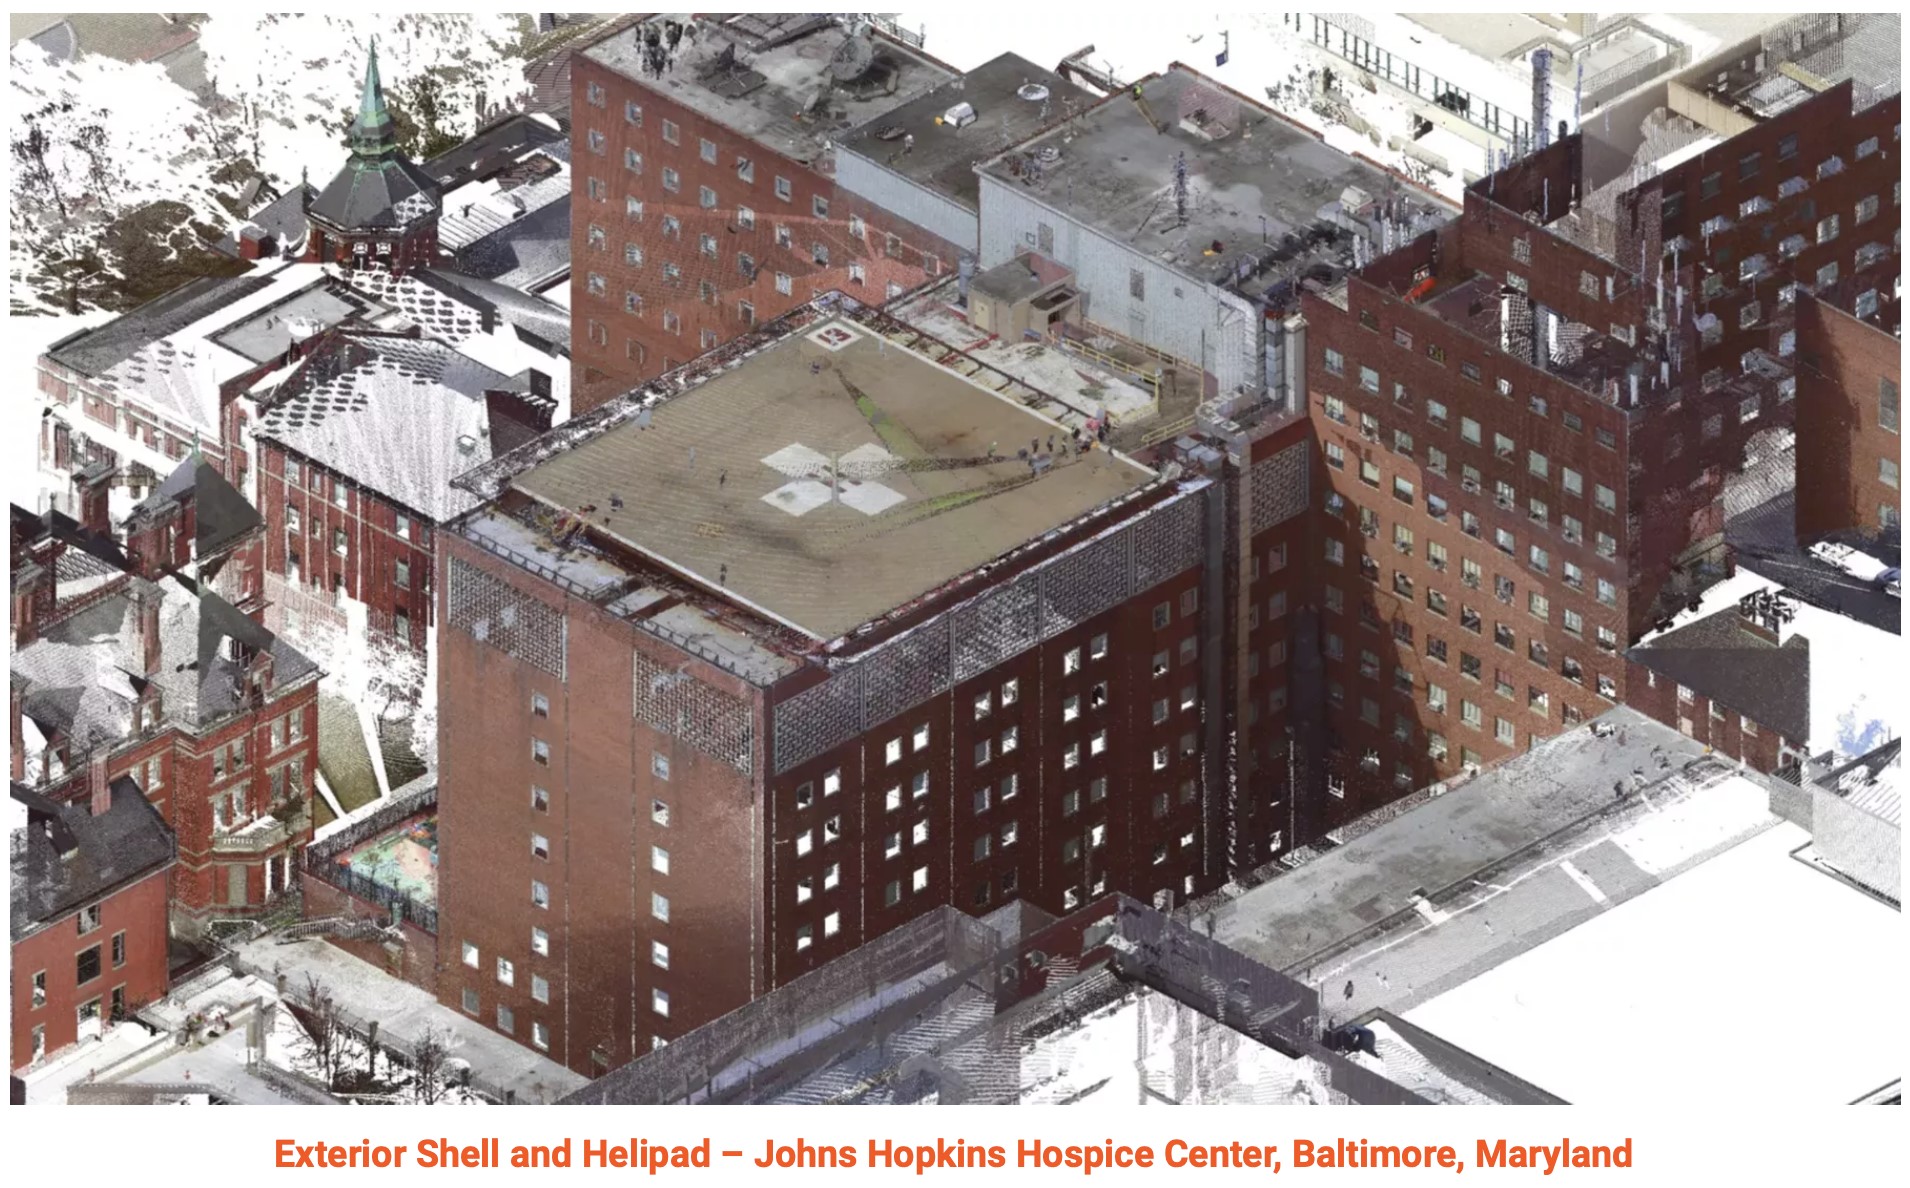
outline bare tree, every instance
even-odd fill
[[[435,1027],[427,1026],[414,1043],[411,1062],[415,1076],[415,1087],[418,1103],[426,1105],[437,1104],[449,1090],[450,1084],[448,1060],[450,1049],[448,1034]]]
[[[346,1056],[348,1030],[329,988],[314,974],[306,973],[302,1009],[294,1013],[301,1026],[301,1035],[306,1055],[310,1058],[328,1089],[335,1085]]]

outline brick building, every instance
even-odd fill
[[[173,930],[193,936],[214,921],[258,916],[291,885],[297,849],[310,837],[312,780],[316,772],[316,666],[191,574],[233,567],[232,557],[256,549],[257,526],[230,533],[215,513],[229,504],[220,499],[192,503],[197,533],[226,539],[225,560],[197,555],[189,571],[148,552],[131,561],[111,538],[88,530],[54,511],[38,517],[16,507],[12,514],[13,607],[11,729],[13,778],[55,802],[73,801],[126,776],[141,788],[177,839],[178,862],[168,876]]]
[[[547,373],[532,368],[509,376],[412,327],[407,333],[343,330],[312,344],[263,407],[258,423],[260,501],[265,513],[265,568],[274,576],[282,613],[307,623],[344,616],[347,604],[363,607],[370,638],[414,649],[425,648],[432,620],[432,578],[438,526],[475,504],[450,484],[458,474],[488,460],[494,452],[548,429],[558,406]],[[441,305],[478,333],[475,311],[447,300]]]
[[[174,838],[156,810],[129,776],[109,780],[96,768],[99,778],[78,801],[55,801],[16,782],[11,785],[10,852],[11,1070],[23,1070],[79,1041],[94,1037],[165,995],[168,985],[167,874],[174,861]]]
[[[1798,292],[1818,285],[1887,320],[1896,247],[1876,209],[1893,176],[1875,142],[1892,129],[1896,98],[1855,112],[1848,80],[1775,114],[1730,140],[1670,122],[1649,136],[1634,168],[1601,185],[1584,176],[1576,135],[1471,186],[1460,221],[1352,274],[1345,288],[1307,295],[1307,383],[1332,489],[1326,557],[1362,614],[1325,633],[1328,715],[1341,718],[1346,785],[1363,809],[1410,788],[1501,759],[1626,697],[1624,648],[1726,571],[1722,491],[1758,435],[1796,420],[1792,312]]]
[[[1347,267],[1445,222],[1453,212],[1448,203],[1361,158],[1345,154],[1272,109],[1178,62],[1150,76],[977,165],[981,269],[994,269],[1032,251],[1064,269],[1079,297],[1079,313],[1095,336],[1133,345],[1185,377],[1200,377],[1203,395],[1237,403],[1261,398],[1297,404],[1292,385],[1303,373],[1304,359],[1290,357],[1283,315],[1293,311],[1305,286],[1331,283]]]
[[[1796,532],[1801,543],[1812,543],[1834,535],[1899,541],[1902,503],[1900,409],[1901,344],[1895,335],[1808,295],[1799,298],[1796,321],[1798,398],[1801,411],[1796,431],[1799,475],[1796,509]]]
[[[1628,651],[1627,704],[1719,752],[1769,774],[1801,762],[1810,733],[1811,659],[1809,641],[1795,629],[1796,608],[1772,592],[1766,596],[1748,595],[1741,604],[1653,635]]]
[[[838,186],[830,140],[839,132],[871,121],[954,78],[954,72],[901,41],[865,28],[844,30],[825,14],[741,14],[684,24],[663,16],[619,29],[571,55],[574,184],[571,229],[574,386],[580,412],[834,289],[875,304],[954,267],[957,246]]]
[[[432,266],[438,257],[439,188],[435,179],[398,151],[395,126],[383,95],[374,39],[369,49],[359,108],[348,134],[349,158],[337,175],[311,200],[305,212],[310,228],[303,258],[308,262],[333,264],[349,268],[377,267],[399,274]]]
[[[1026,408],[936,363],[949,349],[845,298],[812,304],[465,479],[491,502],[441,534],[441,777],[462,791],[441,803],[441,997],[581,1071],[620,1064],[939,904],[976,910],[1017,897],[1064,911],[1118,888],[1166,905],[1214,889],[1226,875],[1222,717],[1202,710],[1220,692],[1222,592],[1201,553],[1221,524],[1208,478],[1163,476],[1118,454],[1072,445],[1089,418],[1038,392]]]

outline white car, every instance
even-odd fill
[[[1881,583],[1891,569],[1884,563],[1849,546],[1830,542],[1820,542],[1810,547],[1809,552],[1815,558],[1861,581],[1869,583]]]

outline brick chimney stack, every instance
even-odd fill
[[[144,675],[151,678],[159,672],[162,662],[162,646],[159,623],[161,598],[157,590],[142,591],[136,602],[137,628]]]
[[[107,755],[102,751],[91,757],[88,766],[88,784],[91,816],[98,817],[105,815],[110,811],[112,799],[110,782],[107,777]]]
[[[82,528],[89,532],[104,535],[111,535],[109,493],[115,470],[111,462],[95,461],[76,472],[73,479],[76,493],[76,517]]]
[[[10,778],[17,783],[25,780],[25,755],[22,725],[22,689],[16,681],[10,681],[10,707],[9,722],[10,744]]]

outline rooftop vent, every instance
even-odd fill
[[[977,117],[976,111],[972,104],[965,101],[950,108],[944,113],[943,120],[945,124],[959,129],[975,121]]]
[[[852,34],[839,44],[830,59],[829,70],[831,77],[838,82],[848,82],[858,78],[869,71],[874,62],[875,53],[872,41],[867,36]]]
[[[1025,83],[1017,91],[1018,98],[1032,102],[1044,102],[1050,97],[1049,87],[1035,83]]]
[[[459,451],[464,454],[471,454],[476,448],[477,440],[473,435],[463,434],[456,439]]]

